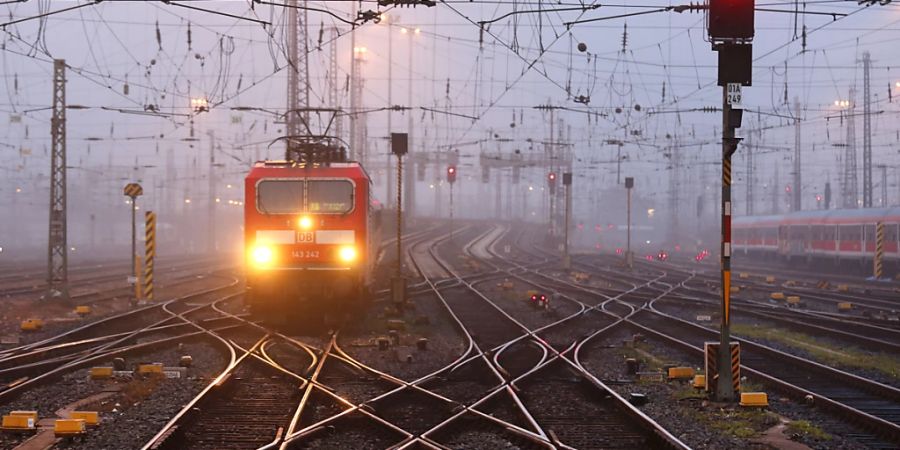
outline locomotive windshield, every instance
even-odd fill
[[[306,180],[304,189],[304,180],[263,180],[257,184],[257,209],[264,214],[293,214],[305,212],[327,214],[340,214],[350,212],[353,208],[353,184],[347,180]]]
[[[313,213],[345,213],[353,210],[353,184],[345,180],[309,180],[307,186],[307,202],[308,212]]]
[[[303,212],[304,195],[303,182],[299,180],[269,180],[261,181],[257,186],[257,207],[260,212],[266,214],[291,214]]]

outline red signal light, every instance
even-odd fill
[[[457,171],[456,166],[452,165],[447,167],[447,181],[450,183],[454,183],[456,180]]]
[[[754,35],[754,18],[755,0],[709,0],[708,35],[714,40],[751,40]]]

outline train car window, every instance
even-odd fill
[[[811,240],[822,240],[823,236],[823,228],[822,226],[814,225],[815,226],[811,226]]]
[[[312,213],[333,213],[333,214],[350,212],[353,208],[353,198],[354,190],[353,185],[350,181],[344,180],[309,180],[307,188],[307,203],[308,211]]]
[[[839,230],[840,236],[840,241],[860,241],[862,238],[862,231],[861,226],[857,225],[842,225]]]
[[[864,240],[868,242],[874,242],[875,240],[875,225],[873,224],[871,225],[865,225],[864,228],[865,236]]]
[[[900,235],[898,232],[898,224],[893,224],[887,223],[884,225],[885,231],[885,242],[897,242]]]
[[[267,214],[293,214],[303,212],[303,181],[281,180],[265,180],[258,183],[257,188],[257,208],[260,213]]]

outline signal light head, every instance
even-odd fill
[[[456,179],[457,171],[455,164],[447,167],[447,181],[450,183],[454,183]]]
[[[755,0],[710,0],[708,18],[709,18],[708,29],[709,36],[714,40],[733,40],[737,39],[750,40],[754,35],[754,20]]]

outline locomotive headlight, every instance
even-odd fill
[[[355,261],[357,258],[357,251],[355,247],[351,246],[344,246],[340,248],[338,253],[341,261],[349,263]]]
[[[312,228],[313,224],[312,218],[308,216],[302,216],[298,221],[300,228],[304,230],[308,230]]]
[[[271,247],[265,246],[257,246],[253,248],[251,255],[253,262],[258,266],[264,266],[269,265],[273,261],[274,257],[274,253]]]

